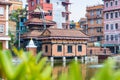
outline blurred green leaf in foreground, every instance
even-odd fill
[[[57,79],[54,79],[54,75],[52,75],[52,67],[46,62],[47,60],[47,58],[41,58],[41,54],[39,52],[38,55],[34,56],[29,52],[25,52],[22,50],[19,51],[15,49],[12,50],[15,52],[17,56],[20,60],[19,64],[13,64],[12,60],[13,58],[10,52],[11,51],[0,51],[0,69],[1,73],[0,71],[1,78],[5,79],[6,80],[55,80]],[[107,60],[104,64],[104,66],[99,70],[98,71],[95,75],[96,76],[93,76],[91,80],[120,80],[120,72],[119,70],[115,70],[114,67],[115,64],[113,60]],[[82,80],[82,76],[80,67],[78,62],[72,62],[69,66],[68,72],[64,73],[62,73],[58,76],[57,80],[78,80]]]

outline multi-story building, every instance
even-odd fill
[[[2,1],[0,0],[0,49],[8,49],[8,42],[10,39],[10,37],[8,35],[8,26],[9,28],[8,21],[8,15],[9,11],[7,10],[9,10],[9,6],[12,5],[6,0],[7,1]]]
[[[12,12],[18,9],[22,9],[23,4],[22,0],[7,0],[10,1],[8,2],[12,4],[11,5],[9,8],[9,15],[13,13]],[[15,37],[16,35],[16,31],[17,25],[15,21],[13,21],[9,20],[8,24],[9,22],[9,30]]]
[[[22,1],[23,0],[7,0],[12,4],[9,9],[10,13],[14,10],[21,9],[22,9],[23,4]]]
[[[103,37],[103,10],[104,6],[102,5],[96,5],[98,6],[93,6],[87,7],[86,12],[87,10],[86,18],[87,16],[87,22],[88,28],[87,26],[88,31],[87,29],[88,32],[87,33],[90,37],[91,39],[89,40],[94,42],[97,41],[101,41]]]
[[[53,5],[53,22],[54,20],[57,24],[57,28],[62,28],[67,29],[71,28],[69,27],[70,23],[69,18],[69,14],[71,13],[68,8],[69,4],[72,4],[68,1],[70,0],[51,0],[51,2]]]
[[[80,27],[83,31],[83,32],[87,34],[87,28],[88,30],[87,23],[87,19],[85,18],[81,18],[79,22]]]
[[[119,48],[120,44],[120,0],[103,0],[104,2],[104,11],[103,9],[104,15],[104,33],[105,37],[104,46],[105,47],[111,48],[109,49],[113,52],[111,53],[117,53],[118,50],[120,50],[120,46]]]
[[[52,20],[56,22],[57,23],[57,27],[60,28],[69,29],[69,23],[70,25],[69,20],[69,16],[70,12],[68,10],[68,5],[70,4],[69,1],[70,0],[28,0],[28,8],[29,12],[32,11],[39,5],[41,6],[43,10],[48,12],[50,14],[46,16],[45,15],[45,19],[50,20]],[[31,15],[30,19],[32,17]],[[43,15],[44,17],[44,14]]]
[[[45,16],[45,17],[45,19],[49,20],[53,20],[53,15],[52,17],[53,13],[52,15],[53,6],[50,1],[51,0],[28,0],[28,11],[30,12],[36,9],[38,5],[39,7],[40,5],[43,10],[45,10],[43,12],[43,16]],[[44,12],[45,11],[46,11],[50,14],[46,16],[45,15]],[[33,16],[29,16],[29,18],[35,17]]]

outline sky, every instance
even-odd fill
[[[70,16],[70,20],[74,20],[76,22],[80,20],[80,18],[81,18],[85,17],[86,9],[87,6],[92,6],[100,4],[103,4],[102,0],[70,0],[71,4],[72,3],[69,7],[69,11],[71,12]],[[25,5],[26,0],[23,0],[23,1]]]

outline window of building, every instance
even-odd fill
[[[91,37],[91,41],[94,41],[94,37],[95,36]]]
[[[109,25],[107,23],[106,25],[106,30],[108,30],[109,29]]]
[[[109,15],[110,14],[106,13],[106,19],[109,19]]]
[[[46,44],[45,49],[46,54],[48,51],[48,46]]]
[[[115,28],[118,29],[118,23],[115,23]]]
[[[115,35],[115,40],[118,40],[118,35]]]
[[[62,47],[63,46],[59,45],[57,47],[57,52],[62,52]]]
[[[101,19],[97,19],[96,22],[97,24],[101,24],[102,23]]]
[[[111,28],[112,31],[114,26],[113,25],[113,24],[110,24]]]
[[[68,45],[68,46],[67,50],[68,48],[68,53],[72,53],[72,46],[70,45]]]
[[[97,36],[97,41],[101,41],[102,39],[102,37],[101,36]]]
[[[90,20],[90,24],[94,24],[94,20]]]
[[[101,14],[101,10],[99,8],[96,12],[97,15],[100,15]]]
[[[115,36],[111,35],[111,41],[113,41],[114,37]]]
[[[70,16],[66,15],[66,21],[68,21],[69,17]]]
[[[109,41],[109,35],[106,35],[106,40]]]
[[[106,7],[108,7],[108,2],[106,2]]]
[[[40,0],[36,0],[36,4],[40,4]]]
[[[110,5],[111,6],[113,6],[113,2],[111,0]]]
[[[0,33],[3,33],[4,31],[4,25],[0,24]]]
[[[102,28],[97,28],[97,32],[102,32]]]
[[[34,6],[34,1],[32,1],[31,4],[31,6]]]
[[[52,16],[52,10],[48,10],[50,16]]]
[[[118,12],[115,12],[115,18],[118,18]]]
[[[113,13],[110,13],[110,17],[113,18]]]
[[[115,5],[118,5],[118,1],[116,0],[115,3]]]
[[[90,33],[91,35],[94,31],[94,29],[92,28],[90,28]]]
[[[4,13],[4,8],[2,7],[0,7],[0,15],[2,15],[3,17]]]
[[[82,52],[82,46],[80,44],[78,47],[78,52]]]
[[[50,0],[46,0],[46,3],[50,3]]]
[[[94,16],[94,11],[90,11],[90,16]]]

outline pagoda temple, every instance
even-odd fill
[[[21,43],[24,43],[20,45],[22,46],[20,47],[24,47],[25,49],[25,47],[28,43],[28,41],[32,38],[34,41],[37,47],[37,48],[41,48],[39,47],[40,43],[40,41],[36,38],[40,37],[40,36],[45,29],[50,28],[56,28],[56,22],[44,19],[46,18],[43,18],[49,14],[48,12],[43,10],[39,5],[35,10],[31,11],[29,11],[29,15],[32,16],[23,24],[25,24],[28,30],[28,32],[27,32],[22,35],[21,36]]]

